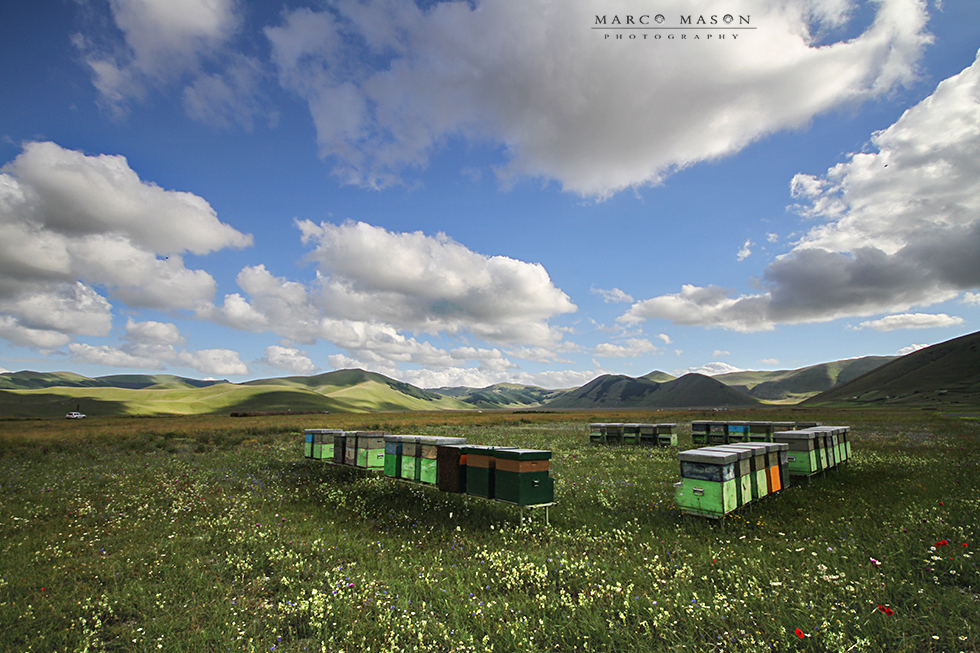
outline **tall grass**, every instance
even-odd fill
[[[86,423],[6,422],[0,440],[0,649],[15,651],[251,651],[980,651],[980,585],[975,556],[980,508],[980,427],[974,418],[956,419],[933,413],[860,413],[775,416],[851,424],[855,457],[847,466],[793,487],[719,523],[681,515],[674,506],[672,485],[677,479],[676,450],[589,445],[588,421],[679,421],[683,425],[703,414],[577,414],[402,414],[242,419],[210,418],[92,420]],[[557,501],[546,528],[540,509],[522,526],[517,508],[301,459],[301,429],[317,425],[465,436],[470,442],[551,449]],[[690,446],[688,431],[682,428],[682,449]]]

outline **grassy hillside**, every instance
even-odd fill
[[[746,371],[717,375],[713,378],[742,391],[758,399],[770,401],[800,401],[828,390],[839,384],[853,379],[896,358],[870,356],[865,357],[820,364],[792,370],[768,371]]]
[[[931,406],[963,404],[980,404],[980,331],[922,349],[887,363],[857,378],[807,400],[803,405],[878,406],[913,405]]]

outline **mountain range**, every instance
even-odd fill
[[[560,390],[506,383],[480,388],[455,387],[426,390],[378,374],[358,369],[341,370],[318,375],[269,378],[235,384],[224,381],[198,380],[170,375],[118,375],[90,378],[69,372],[43,373],[26,371],[0,374],[0,417],[56,417],[74,409],[93,415],[138,415],[279,412],[344,412],[500,409],[707,408],[753,408],[774,404],[799,404],[809,406],[854,406],[967,404],[980,403],[980,332],[928,347],[902,357],[867,357],[837,361],[793,370],[738,372],[711,377],[692,373],[677,378],[658,370],[637,378],[620,375],[602,375],[580,387]]]

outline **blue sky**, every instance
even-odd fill
[[[427,388],[514,382],[555,388],[582,385],[598,375],[789,369],[862,355],[895,355],[976,331],[980,320],[980,43],[974,0],[730,0],[547,0],[246,2],[234,0],[53,0],[40,3],[3,3],[0,15],[0,370],[74,371],[82,374],[163,373],[234,381],[362,367]]]

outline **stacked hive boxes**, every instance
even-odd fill
[[[494,495],[495,500],[522,506],[547,504],[554,502],[554,481],[549,475],[550,451],[524,449],[496,448],[494,452],[495,468]]]
[[[385,449],[385,437],[391,433],[377,431],[369,432],[356,432],[356,453],[355,466],[368,469],[383,469],[384,465]]]
[[[465,443],[461,444],[446,444],[438,446],[437,454],[438,468],[438,486],[441,491],[455,493],[465,493],[466,487],[466,454],[464,453]]]
[[[749,442],[749,422],[727,422],[727,428],[728,442]]]
[[[709,421],[698,421],[693,421],[691,424],[692,442],[696,445],[708,444]]]
[[[792,475],[810,476],[837,466],[847,461],[850,456],[850,428],[846,426],[814,426],[800,430],[775,432],[773,436],[774,441],[786,443],[788,447],[789,469]]]
[[[763,442],[772,440],[772,422],[766,421],[750,421],[748,424],[748,431],[749,441],[754,442]]]
[[[495,447],[482,445],[467,445],[462,452],[466,454],[466,494],[490,499],[494,498],[495,480],[495,458],[494,453]]]
[[[333,437],[335,433],[341,433],[342,431],[334,429],[305,429],[306,439],[308,443],[312,442],[312,452],[307,457],[318,460],[332,460],[334,442]]]
[[[757,443],[747,442],[705,447],[683,451],[678,454],[681,470],[681,481],[675,484],[676,501],[679,508],[685,513],[715,518],[721,518],[738,508],[776,493],[789,487],[789,446],[784,443]]]
[[[628,424],[616,423],[593,423],[589,425],[591,442],[599,443],[651,444],[661,446],[677,446],[676,423],[651,424],[647,423],[632,423]]]
[[[305,431],[304,457],[308,459],[313,459],[314,443],[314,433],[310,430]]]

